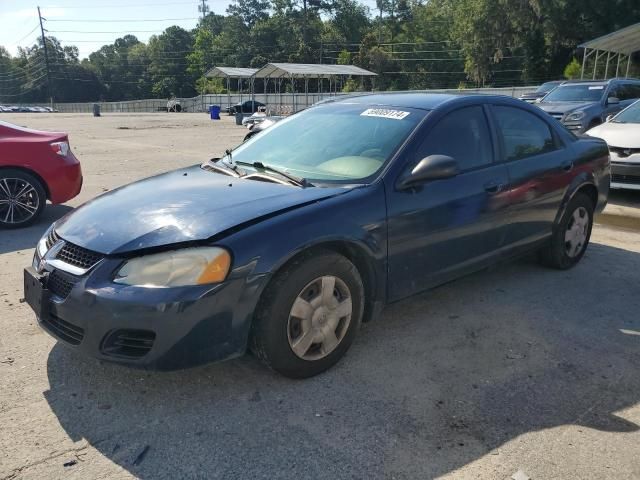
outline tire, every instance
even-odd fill
[[[21,170],[13,169],[0,170],[0,228],[10,229],[26,227],[34,223],[45,207],[47,197],[42,183],[34,176]]]
[[[269,367],[283,375],[292,378],[307,378],[318,374],[330,368],[345,354],[353,341],[361,323],[364,309],[364,289],[362,280],[355,266],[345,257],[329,250],[320,250],[301,255],[279,271],[264,291],[255,314],[250,343],[251,351]],[[343,315],[351,305],[350,315]]]
[[[563,270],[571,268],[579,262],[586,251],[592,230],[594,205],[591,199],[583,193],[577,193],[570,201],[562,217],[554,230],[551,240],[548,245],[540,251],[540,259],[543,264],[550,267]],[[582,219],[583,225],[578,219]]]

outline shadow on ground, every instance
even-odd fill
[[[617,189],[612,189],[609,193],[608,203],[616,205],[631,207],[640,207],[640,191],[635,190]]]
[[[54,222],[74,209],[66,205],[47,205],[43,212],[34,225],[24,228],[16,229],[0,230],[0,254],[27,249],[34,249],[38,241],[49,226]]]
[[[162,373],[138,371],[84,359],[58,344],[50,352],[47,365],[50,390],[44,394],[61,425],[73,440],[85,439],[101,453],[139,478],[430,478],[450,472],[485,455],[521,434],[571,424],[612,432],[635,432],[640,427],[615,413],[640,401],[640,378],[636,373],[640,354],[640,337],[624,333],[640,329],[637,288],[640,254],[595,244],[580,265],[567,273],[547,270],[525,260],[475,275],[389,307],[381,319],[364,327],[346,359],[326,374],[304,381],[290,381],[270,372],[251,357],[185,371]]]

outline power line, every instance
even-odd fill
[[[123,33],[127,34],[134,33],[160,33],[167,29],[156,29],[154,30],[135,30],[113,31],[88,31],[66,30],[48,30],[48,33],[71,33],[92,34],[118,34]]]
[[[128,8],[151,7],[165,6],[172,5],[193,5],[193,1],[187,1],[183,2],[176,2],[156,3],[152,3],[130,4],[132,3],[123,4],[95,5],[73,6],[51,5],[41,7],[44,9],[52,9],[56,8],[71,9],[81,10],[90,9],[121,8]]]
[[[151,22],[180,21],[191,20],[199,20],[199,17],[185,17],[181,18],[175,18],[153,19],[128,20],[108,19],[54,19],[46,20],[49,22],[68,22],[91,23],[128,23]]]

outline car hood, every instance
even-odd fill
[[[567,113],[574,110],[580,110],[593,105],[593,102],[544,102],[544,101],[537,104],[538,107],[547,112],[552,113]]]
[[[56,225],[56,232],[62,239],[90,250],[104,254],[116,254],[186,242],[202,241],[236,228],[262,220],[291,209],[347,192],[348,188],[297,187],[269,182],[242,179],[204,170],[197,165],[152,177],[120,188],[95,198],[64,217]]]
[[[607,122],[586,132],[588,135],[600,138],[606,141],[609,146],[627,148],[640,148],[640,124],[630,123],[625,123]]]

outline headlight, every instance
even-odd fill
[[[149,287],[170,287],[211,284],[221,282],[225,279],[230,268],[231,260],[229,252],[219,247],[194,247],[138,257],[128,260],[117,273],[114,279],[116,283]]]
[[[585,116],[586,115],[584,111],[580,111],[580,112],[571,113],[567,114],[564,120],[567,121],[577,121],[582,120]]]

